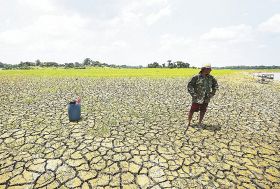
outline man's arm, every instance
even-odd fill
[[[218,86],[217,80],[213,77],[212,88],[212,96],[214,96],[216,92],[216,89],[217,91],[219,87]]]
[[[190,81],[188,83],[187,87],[188,91],[192,97],[196,95],[195,90],[195,86],[197,78],[197,76],[193,76],[195,77],[192,77]]]

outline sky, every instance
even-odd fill
[[[59,63],[82,62],[85,58],[89,58],[110,64],[136,66],[140,65],[144,66],[153,62],[164,63],[168,60],[188,62],[193,66],[201,66],[209,63],[216,67],[220,66],[255,65],[280,65],[280,0],[152,0],[0,0],[0,62],[12,64],[17,64],[21,61],[34,61],[38,59],[43,62],[54,61]]]

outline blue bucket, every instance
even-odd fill
[[[77,104],[76,102],[70,102],[68,105],[68,111],[69,121],[79,121],[81,118],[81,104]]]

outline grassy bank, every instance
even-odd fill
[[[128,69],[106,68],[98,68],[76,69],[62,69],[47,68],[43,69],[21,70],[0,70],[0,76],[25,76],[48,77],[110,77],[150,77],[156,78],[175,77],[189,77],[194,75],[198,73],[200,69],[162,69],[152,68],[132,69]],[[243,72],[238,70],[213,70],[212,74],[216,76],[222,76],[232,74],[237,74]]]

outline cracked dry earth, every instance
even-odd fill
[[[40,78],[0,77],[1,108],[0,115],[0,188],[155,188],[280,188],[280,157],[279,153],[280,141],[279,127],[280,109],[279,103],[280,97],[280,85],[276,82],[261,84],[249,78],[217,77],[221,88],[209,105],[209,109],[205,118],[205,125],[201,127],[196,126],[197,117],[190,128],[186,131],[187,113],[191,100],[186,91],[186,86],[188,79],[177,78],[163,79],[143,79],[121,78],[117,79],[61,78]],[[66,105],[76,95],[80,95],[82,99],[82,120],[76,123],[68,121]]]

